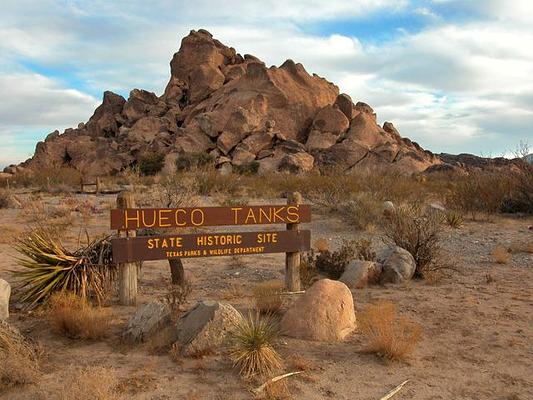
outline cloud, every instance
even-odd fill
[[[0,53],[0,89],[4,94],[0,104],[0,139],[10,136],[9,153],[19,144],[27,152],[28,141],[17,140],[23,137],[42,138],[54,128],[64,129],[88,118],[99,101],[103,90],[112,90],[126,96],[135,86],[161,94],[168,79],[170,58],[179,47],[180,39],[192,29],[206,28],[225,44],[235,47],[238,52],[254,54],[270,65],[280,65],[287,57],[303,64],[309,72],[314,72],[337,84],[355,100],[365,101],[373,106],[380,120],[393,121],[402,134],[435,151],[498,153],[531,136],[533,93],[533,25],[529,24],[533,14],[529,1],[506,2],[499,0],[460,2],[456,0],[307,1],[284,2],[272,0],[261,2],[199,0],[195,3],[165,0],[155,4],[138,1],[63,1],[44,0],[37,2],[6,1],[0,19]],[[409,28],[397,29],[388,41],[371,41],[341,30],[325,35],[309,26],[318,27],[323,21],[334,27],[336,21],[356,23],[385,14],[408,22],[411,15],[426,18],[429,24],[413,33]],[[3,140],[0,153],[6,153],[8,140]]]

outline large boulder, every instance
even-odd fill
[[[369,284],[373,284],[378,282],[382,269],[382,265],[379,263],[370,261],[352,260],[346,267],[339,281],[342,282],[352,289],[365,287]]]
[[[170,309],[166,304],[154,301],[140,306],[135,313],[130,319],[123,333],[124,339],[134,342],[144,342],[152,335],[164,326],[170,322]]]
[[[6,281],[0,278],[0,320],[7,320],[9,317],[9,303],[11,291],[11,285]]]
[[[295,301],[282,318],[281,325],[282,330],[285,335],[301,339],[330,342],[344,340],[356,327],[356,319],[352,294],[349,289],[344,283],[323,278],[311,286],[299,299]]]
[[[176,325],[177,333],[177,339],[176,343],[181,353],[186,356],[190,356],[215,349],[224,343],[229,332],[233,330],[242,317],[238,311],[227,302],[201,301],[179,319]]]
[[[382,271],[380,279],[380,283],[400,283],[411,279],[415,273],[416,267],[416,263],[413,256],[406,250],[398,246],[391,246],[378,254],[377,259],[382,265]]]

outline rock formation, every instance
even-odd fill
[[[45,166],[72,166],[86,175],[111,174],[137,164],[146,153],[161,153],[168,164],[181,153],[209,152],[216,160],[215,165],[227,172],[232,167],[257,163],[259,172],[278,171],[302,172],[326,165],[335,165],[347,170],[385,166],[403,172],[420,172],[443,163],[441,159],[400,135],[391,122],[378,126],[376,115],[370,106],[362,102],[353,103],[348,95],[339,93],[338,87],[317,75],[310,75],[301,64],[288,60],[279,67],[268,67],[254,56],[238,54],[235,49],[225,46],[204,30],[197,30],[183,38],[180,49],[171,60],[171,77],[162,96],[139,89],[132,90],[127,100],[111,92],[104,92],[102,103],[87,122],[66,130],[61,135],[57,130],[37,144],[34,156],[20,165],[7,167],[4,172],[14,173],[24,168],[36,169]]]

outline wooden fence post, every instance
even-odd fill
[[[101,185],[100,178],[98,177],[94,178],[96,179],[95,183],[96,185],[96,189],[95,189],[97,196],[100,192],[100,183]]]
[[[285,283],[286,289],[291,292],[295,292],[300,291],[301,286],[300,283],[300,274],[301,252],[295,252],[293,253],[286,253],[286,260]],[[287,205],[298,205],[302,203],[302,195],[298,192],[293,192],[288,194],[287,199]],[[287,230],[292,231],[299,231],[299,226],[298,222],[293,224],[287,224]]]
[[[83,194],[84,192],[84,184],[83,177],[84,176],[80,177],[80,193]],[[118,202],[118,199],[117,200]]]
[[[118,265],[119,271],[119,301],[121,305],[133,305],[136,303],[138,283],[137,280],[137,265],[134,261],[129,263],[123,263]],[[135,203],[133,194],[131,192],[123,191],[117,197],[117,208],[122,209],[135,208]],[[136,237],[136,230],[119,230],[119,237]]]

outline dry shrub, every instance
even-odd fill
[[[0,189],[0,209],[10,207],[12,201],[11,198],[11,194],[8,190],[2,189]]]
[[[95,307],[91,305],[84,299],[74,294],[66,292],[61,292],[51,296],[46,315],[54,331],[59,334],[74,339],[102,339],[108,335],[112,318],[111,314],[108,310],[101,307]]]
[[[83,367],[69,366],[60,373],[52,375],[52,381],[43,381],[39,384],[35,398],[45,400],[118,400],[118,378],[115,369],[104,367]]]
[[[186,303],[188,298],[192,291],[192,287],[189,281],[185,281],[180,284],[172,284],[168,285],[166,290],[163,296],[163,300],[169,307],[171,314],[172,320],[177,321],[177,320],[183,311],[183,308]]]
[[[414,204],[409,206],[398,207],[395,213],[386,218],[383,226],[386,237],[393,241],[396,245],[410,252],[414,257],[416,264],[415,277],[422,278],[425,270],[431,267],[440,253],[440,234],[442,230],[442,217],[437,213],[424,210],[419,204]]]
[[[253,289],[253,294],[255,309],[261,313],[268,314],[273,314],[279,312],[283,303],[282,295],[284,288],[284,283],[278,280],[272,280],[260,283]]]
[[[179,364],[182,364],[183,360],[181,356],[181,352],[178,344],[177,342],[173,344],[172,344],[168,353],[172,361],[173,361]]]
[[[144,192],[136,196],[140,206],[145,206],[167,208],[192,207],[198,204],[197,194],[198,190],[196,182],[192,179],[179,175],[169,175],[161,178],[158,184],[154,185],[149,193]]]
[[[493,250],[492,254],[492,258],[495,263],[502,264],[507,264],[510,260],[510,254],[507,249],[503,246],[501,245],[497,245]]]
[[[447,203],[450,208],[461,211],[468,214],[475,220],[481,216],[489,217],[492,215],[501,211],[510,212],[516,212],[522,205],[523,200],[519,183],[521,180],[520,175],[510,173],[488,172],[481,171],[479,172],[472,172],[467,175],[454,177],[453,186],[447,196]],[[530,184],[526,173],[526,177],[522,186],[526,188]]]
[[[404,317],[398,316],[395,304],[389,302],[381,301],[375,304],[369,305],[359,317],[360,327],[363,334],[367,337],[369,342],[367,350],[368,351],[391,360],[405,360],[412,352],[422,337],[422,330],[420,325]]]
[[[293,368],[294,369],[300,371],[309,371],[313,369],[314,369],[314,367],[313,362],[303,356],[299,354],[294,354],[290,356],[291,364]]]
[[[341,206],[339,213],[347,223],[357,229],[364,230],[372,229],[373,226],[380,221],[383,211],[382,202],[368,193],[362,193],[352,200]]]
[[[259,398],[263,400],[291,400],[294,398],[291,393],[289,387],[289,383],[285,380],[279,380],[279,381],[268,383],[265,388],[263,395]]]
[[[277,322],[270,316],[262,316],[258,313],[249,314],[247,318],[241,317],[230,337],[231,341],[229,356],[234,366],[239,369],[240,375],[247,379],[258,375],[265,377],[280,369],[282,365],[282,360],[278,353],[274,348],[274,343],[277,339],[279,335],[279,328]]]
[[[315,260],[315,253],[313,249],[308,252],[303,254],[301,258],[300,266],[299,270],[300,280],[303,288],[305,289],[309,287],[317,280],[321,273],[317,270]]]
[[[8,388],[20,385],[34,383],[37,379],[39,375],[38,356],[38,352],[34,345],[25,339],[5,321],[0,320],[0,393]]]

